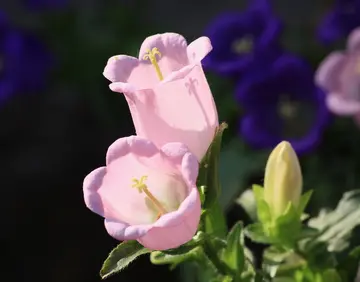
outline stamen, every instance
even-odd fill
[[[158,210],[158,216],[156,217],[160,218],[160,217],[168,212],[166,210],[162,205],[148,189],[147,185],[143,182],[147,180],[147,176],[142,176],[139,180],[135,178],[132,179],[133,183],[135,183],[131,186],[134,188],[137,188],[139,192],[140,193],[144,192],[146,195],[148,197]]]
[[[161,55],[160,51],[155,47],[151,49],[153,50],[148,49],[146,53],[143,57],[144,60],[150,60],[151,63],[154,67],[159,78],[159,80],[163,80],[163,76],[161,72],[158,64],[156,59],[156,55],[158,55],[160,59]]]
[[[253,40],[252,36],[247,35],[235,41],[232,45],[232,49],[233,49],[235,53],[240,54],[245,54],[251,52],[253,48]]]

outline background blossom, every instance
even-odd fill
[[[335,0],[334,6],[331,11],[326,14],[320,25],[318,29],[318,36],[321,42],[328,44],[332,43],[337,40],[345,37],[349,35],[352,30],[360,25],[360,0]]]
[[[299,58],[289,55],[282,55],[272,64],[264,68],[259,68],[258,72],[253,72],[241,79],[236,90],[236,97],[239,103],[244,107],[245,115],[241,120],[239,130],[243,138],[256,147],[261,148],[273,147],[282,140],[286,140],[290,142],[297,153],[303,153],[312,150],[319,142],[323,131],[329,120],[329,114],[325,102],[325,95],[323,91],[314,84],[311,69]]]
[[[210,39],[213,45],[213,50],[203,61],[204,67],[209,70],[212,70],[222,75],[237,75],[241,74],[251,66],[257,63],[270,58],[277,54],[279,47],[279,37],[281,29],[281,23],[272,12],[272,8],[268,1],[257,0],[251,2],[246,10],[241,12],[229,12],[223,13],[213,20],[206,29],[205,33]]]

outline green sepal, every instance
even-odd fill
[[[253,185],[252,188],[254,195],[256,203],[257,217],[260,222],[266,225],[266,224],[270,223],[272,219],[271,215],[271,211],[269,206],[267,202],[264,199],[264,189],[262,186],[258,185]]]
[[[115,248],[111,251],[108,257],[103,264],[100,273],[101,278],[104,279],[118,272],[119,272],[125,268],[138,257],[144,254],[150,253],[150,250],[145,248],[140,244],[136,241],[126,241],[121,243]]]
[[[305,193],[301,195],[300,201],[298,207],[298,213],[301,215],[303,215],[306,208],[310,200],[313,193],[313,190],[310,190]]]
[[[214,138],[207,151],[207,152],[201,161],[197,183],[197,187],[205,186],[205,200],[203,206],[204,209],[208,209],[211,208],[218,198],[221,189],[220,186],[218,167],[219,165],[219,159],[221,147],[222,135],[224,131],[228,126],[226,123],[222,123],[218,127]]]
[[[301,228],[301,223],[299,214],[297,209],[290,201],[284,213],[280,216],[276,218],[274,225],[272,225],[269,231],[270,235],[274,242],[290,248],[294,247],[296,241],[299,236]]]
[[[198,247],[194,248],[193,248],[187,252],[176,254],[176,251],[172,254],[167,253],[160,251],[153,251],[150,256],[150,260],[153,264],[158,265],[171,264],[170,268],[173,269],[178,265],[186,261],[196,260],[199,255],[200,255],[201,251],[202,250]]]
[[[253,224],[247,225],[244,230],[244,234],[250,239],[255,242],[263,244],[270,244],[271,242],[271,240],[267,235],[264,229],[264,226],[260,223],[255,223]]]
[[[230,231],[227,237],[227,245],[225,249],[222,253],[222,259],[234,273],[238,273],[239,274],[243,272],[244,268],[245,259],[244,248],[244,241],[243,226],[241,222],[237,222],[234,226]]]

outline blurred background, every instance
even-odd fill
[[[226,121],[230,125],[224,136],[220,170],[223,189],[220,199],[230,226],[237,220],[250,221],[239,203],[241,193],[255,183],[261,184],[267,157],[271,149],[282,140],[289,140],[299,154],[304,173],[304,190],[315,189],[309,210],[314,215],[323,207],[334,207],[345,191],[360,188],[360,129],[356,111],[341,115],[328,106],[327,99],[335,90],[314,79],[322,62],[333,50],[346,50],[346,40],[351,31],[360,25],[360,0],[307,0],[299,1],[277,0],[224,0],[220,1],[192,0],[152,1],[136,0],[0,0],[0,135],[2,195],[1,253],[4,263],[0,281],[100,282],[99,270],[107,255],[118,243],[108,235],[103,227],[103,219],[85,208],[82,192],[82,182],[87,173],[104,163],[107,148],[117,138],[135,134],[126,101],[120,94],[111,92],[102,73],[108,58],[117,54],[137,56],[140,45],[147,36],[170,31],[183,34],[189,42],[203,35],[209,36],[215,49],[203,62],[218,109],[220,121]],[[171,271],[166,267],[152,266],[146,256],[107,281],[180,281],[179,270]],[[351,90],[341,88],[351,103],[358,103],[360,96],[359,74],[355,72]]]

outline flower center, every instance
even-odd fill
[[[252,36],[250,35],[245,35],[245,36],[234,41],[232,45],[232,49],[235,53],[240,54],[246,54],[251,52],[253,48],[253,45],[254,41]]]
[[[284,95],[282,99],[280,101],[278,105],[278,112],[282,118],[287,119],[292,119],[296,117],[298,110],[298,106],[296,102],[291,101]]]
[[[156,55],[158,55],[159,59],[161,57],[161,53],[159,52],[158,48],[155,47],[150,50],[151,49],[148,49],[146,54],[143,57],[144,60],[150,60],[151,64],[153,65],[155,69],[157,74],[160,81],[163,80],[163,76],[160,70],[160,68],[156,59]]]
[[[167,213],[167,211],[156,197],[149,191],[147,186],[144,182],[147,180],[147,176],[142,176],[139,180],[135,178],[132,179],[133,183],[135,183],[131,186],[138,189],[139,193],[145,193],[147,198],[145,200],[148,205],[148,206],[153,207],[157,210],[158,214],[157,219],[161,217],[163,215]]]

